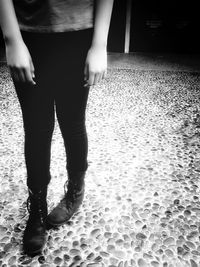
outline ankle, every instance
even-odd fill
[[[86,171],[79,171],[69,170],[67,171],[68,175],[68,180],[72,181],[74,183],[80,183],[84,180],[86,173]]]
[[[27,208],[29,212],[30,216],[30,217],[34,222],[36,219],[36,218],[40,220],[44,223],[46,219],[48,211],[47,210],[47,199],[46,201],[47,193],[47,188],[45,188],[44,190],[36,191],[37,190],[32,191],[29,187],[29,196],[27,200]],[[35,215],[35,220],[34,218]]]

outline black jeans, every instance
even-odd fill
[[[55,110],[64,141],[67,159],[66,169],[74,171],[86,171],[88,167],[87,157],[88,151],[88,142],[85,121],[85,113],[89,91],[89,88],[83,87],[84,79],[84,66],[87,53],[91,43],[92,29],[73,32],[61,33],[31,33],[23,32],[22,35],[31,55],[35,69],[35,76],[36,86],[19,82],[15,82],[15,88],[21,106],[25,136],[25,159],[27,171],[27,184],[30,189],[35,190],[43,188],[47,186],[50,180],[50,160],[51,142],[55,119]]]

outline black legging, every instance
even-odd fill
[[[50,160],[51,142],[55,118],[54,106],[64,142],[67,158],[66,170],[86,171],[88,167],[87,157],[88,151],[88,142],[85,124],[85,112],[88,98],[89,88],[83,87],[83,82],[84,65],[87,53],[91,42],[92,29],[74,32],[60,33],[22,33],[23,38],[31,54],[35,69],[36,82],[36,86],[15,82],[15,87],[22,111],[25,135],[25,158],[27,170],[27,184],[30,189],[36,190],[47,186],[50,180]]]

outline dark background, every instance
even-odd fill
[[[132,16],[131,23],[130,52],[155,52],[178,53],[200,53],[200,48],[199,34],[200,32],[200,17],[199,8],[196,1],[192,0],[187,1],[179,0],[132,0],[132,8],[131,12]],[[115,0],[113,14],[111,22],[110,32],[108,46],[110,52],[124,52],[125,21],[126,7],[126,0]]]
[[[199,10],[197,6],[197,1],[191,0],[186,2],[179,0],[132,0],[132,11],[130,48],[130,52],[155,52],[178,53],[200,53],[200,48],[199,33],[200,31],[199,24]],[[123,52],[124,50],[125,27],[126,21],[126,0],[115,0],[108,41],[108,52]],[[0,33],[0,50],[2,55],[3,49],[3,42],[1,32]]]
[[[179,0],[159,0],[149,1],[140,0],[136,1],[133,1],[132,14],[131,40],[130,49],[132,51],[172,52],[179,53],[195,53],[200,51],[200,47],[199,34],[200,30],[199,25],[199,9],[197,6],[197,1],[191,0],[187,1]]]

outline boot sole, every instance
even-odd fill
[[[33,257],[42,253],[43,248],[42,246],[42,249],[40,249],[33,251],[23,250],[24,253],[29,256]]]
[[[58,227],[63,225],[67,223],[72,217],[76,215],[76,214],[79,210],[82,203],[81,201],[81,203],[78,207],[77,209],[76,207],[76,209],[70,218],[69,217],[66,221],[59,223],[53,223],[48,219],[49,215],[48,214],[47,219],[46,224],[47,222],[47,228],[49,226],[54,227]]]
[[[46,235],[45,240],[43,246],[39,249],[32,251],[34,250],[30,250],[26,249],[23,247],[23,252],[29,256],[33,257],[37,255],[42,254],[43,249],[47,241],[47,237]]]
[[[47,226],[48,229],[48,226],[53,227],[57,227],[61,226],[65,224],[67,224],[68,221],[75,216],[79,209],[79,207],[73,214],[70,218],[65,221],[61,223],[52,223],[52,222],[48,220],[48,217],[46,222]]]
[[[53,227],[58,227],[63,225],[67,223],[72,217],[67,220],[61,223],[53,223],[49,221],[45,222],[47,223],[47,230],[50,226],[50,228]]]

